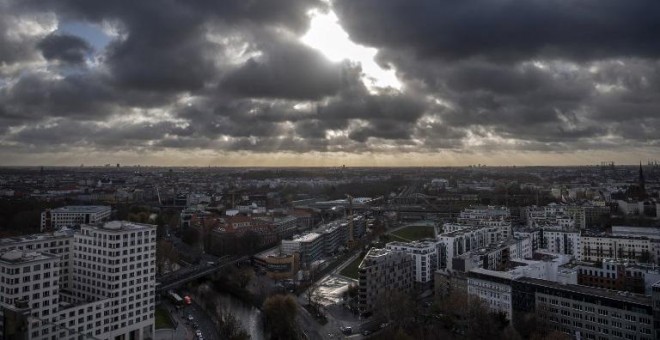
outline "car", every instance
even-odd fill
[[[196,330],[196,333],[195,333],[198,338],[201,337],[202,337],[202,332],[200,330]]]
[[[340,329],[342,332],[343,333],[347,335],[352,334],[352,328],[348,326],[344,327],[341,327]]]
[[[367,336],[371,334],[371,331],[369,330],[365,330],[361,333],[365,336]]]
[[[190,314],[188,314],[187,319],[190,321],[194,321],[194,317]]]

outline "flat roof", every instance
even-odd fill
[[[73,237],[73,234],[62,232],[56,232],[54,233],[46,233],[29,235],[13,237],[3,238],[0,239],[0,246],[40,241],[54,240]]]
[[[301,235],[289,241],[298,242],[307,242],[312,241],[320,237],[321,235],[318,233],[311,232],[313,233],[309,233]],[[288,240],[284,240],[282,241],[286,241]]]
[[[644,295],[601,288],[586,286],[567,284],[563,284],[555,282],[533,278],[523,277],[514,281],[523,282],[554,289],[562,290],[609,299],[651,306],[651,298]]]
[[[86,228],[90,229],[108,231],[134,231],[142,230],[155,229],[156,225],[125,221],[109,221],[111,222],[106,222],[101,225],[85,225],[81,228]]]
[[[52,254],[44,252],[28,251],[15,249],[0,253],[0,262],[8,263],[13,264],[31,262],[52,259],[59,259],[59,256]]]
[[[112,210],[110,206],[95,206],[89,205],[91,206],[67,206],[56,208],[51,210],[51,212],[60,213],[67,213],[65,212],[74,213],[94,213],[103,212],[108,210]]]

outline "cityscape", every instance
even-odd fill
[[[598,165],[569,167],[491,167],[487,166],[403,168],[219,168],[115,166],[89,167],[7,167],[0,169],[0,269],[3,339],[482,339],[598,339],[603,338],[656,339],[660,313],[660,165],[651,161],[634,166],[604,162]]]
[[[0,0],[0,340],[323,340],[346,339],[403,340],[645,340],[660,339],[660,20],[659,0],[200,0],[194,1]]]

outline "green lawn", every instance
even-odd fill
[[[358,269],[359,265],[363,259],[365,257],[363,256],[358,256],[355,260],[345,267],[340,271],[340,275],[355,279],[357,280],[359,275],[358,274]]]
[[[390,234],[404,241],[413,241],[422,239],[427,238],[434,238],[434,227],[432,226],[415,225],[413,226],[405,227],[396,231]]]
[[[173,324],[172,324],[169,316],[169,312],[160,305],[156,307],[155,312],[155,328],[157,329],[170,328],[174,328]]]

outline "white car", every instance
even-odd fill
[[[196,336],[199,338],[203,337],[202,336],[202,332],[199,330],[196,331]]]

